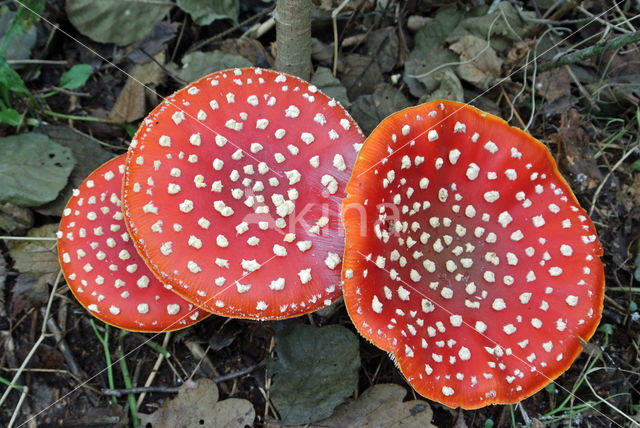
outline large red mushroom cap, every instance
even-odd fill
[[[176,92],[150,113],[137,133],[128,153],[123,191],[123,208],[129,230],[140,253],[157,276],[185,298],[219,315],[242,318],[263,319],[286,318],[310,312],[332,303],[341,295],[340,282],[341,262],[344,246],[344,233],[340,219],[340,205],[356,154],[364,138],[358,126],[339,104],[318,91],[316,87],[293,76],[257,68],[218,71]]]
[[[120,193],[124,167],[125,155],[121,155],[100,166],[74,192],[63,212],[57,235],[58,252],[63,273],[71,290],[79,302],[94,316],[107,323],[126,330],[151,332],[168,331],[184,328],[206,318],[207,312],[186,301],[159,282],[149,270],[137,252],[127,232],[121,209]]]
[[[490,404],[513,403],[532,395],[566,370],[581,351],[580,341],[591,338],[601,317],[604,289],[602,251],[594,226],[560,174],[548,150],[542,143],[498,118],[461,103],[435,101],[397,112],[383,121],[367,139],[357,159],[343,205],[343,218],[347,234],[343,268],[344,298],[349,314],[360,333],[375,345],[391,353],[406,378],[420,394],[451,407],[476,408]]]

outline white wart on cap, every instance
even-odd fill
[[[356,162],[344,202],[343,218],[347,234],[343,272],[345,305],[360,334],[393,355],[406,378],[420,394],[452,407],[477,408],[490,404],[513,403],[533,394],[567,369],[581,350],[580,340],[589,340],[601,317],[605,278],[599,256],[603,253],[593,224],[580,206],[544,145],[498,118],[461,103],[435,101],[392,114],[368,137]],[[361,206],[365,213],[347,208]]]
[[[267,70],[250,68],[221,71],[205,77],[172,95],[146,118],[129,150],[123,190],[123,203],[127,224],[139,251],[157,275],[184,297],[218,314],[233,317],[260,319],[288,318],[316,310],[335,301],[341,295],[340,275],[344,233],[340,221],[340,203],[357,152],[364,138],[358,126],[338,103],[319,92],[315,87],[295,77]]]
[[[57,234],[58,252],[63,273],[71,290],[79,302],[95,317],[107,323],[127,330],[150,332],[168,331],[184,328],[206,318],[208,313],[178,296],[156,279],[137,252],[128,234],[121,209],[120,193],[124,168],[125,155],[121,155],[96,169],[73,194],[64,210]]]

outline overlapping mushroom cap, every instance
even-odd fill
[[[367,139],[358,157],[343,205],[343,218],[347,234],[343,272],[345,305],[360,334],[393,355],[403,373],[420,394],[452,407],[477,408],[488,404],[516,402],[536,392],[568,368],[581,350],[580,339],[589,340],[601,317],[604,288],[603,268],[599,256],[603,253],[593,224],[576,200],[544,145],[498,118],[460,103],[432,102],[395,113],[382,122]]]
[[[120,194],[124,167],[125,155],[121,155],[96,169],[73,194],[64,210],[57,234],[58,251],[64,275],[71,290],[77,299],[91,314],[105,322],[127,330],[152,332],[176,330],[193,324],[208,316],[207,312],[186,301],[159,282],[150,271],[137,253],[126,229],[121,208]]]
[[[340,284],[341,258],[344,246],[343,231],[340,220],[340,203],[357,152],[364,138],[358,126],[338,103],[319,92],[317,88],[295,77],[267,70],[249,68],[221,71],[205,77],[170,96],[147,117],[135,137],[128,154],[123,191],[123,205],[128,227],[138,249],[156,275],[184,297],[218,314],[233,317],[261,319],[287,318],[316,310],[334,301],[341,295]]]

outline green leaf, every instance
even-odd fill
[[[125,46],[141,39],[151,31],[154,25],[161,21],[166,15],[173,5],[170,1],[156,1],[152,2],[139,0],[66,0],[66,7],[67,16],[71,22],[81,33],[95,41],[102,43],[114,43],[121,46]]]
[[[66,184],[74,165],[74,160],[71,150],[53,142],[45,135],[34,133],[27,133],[14,136],[0,138],[0,202],[9,202],[21,206],[38,206],[53,200]]]
[[[329,417],[333,412],[336,406],[344,402],[346,398],[352,395],[356,387],[360,363],[358,339],[351,331],[339,325],[330,325],[319,328],[301,324],[280,328],[275,337],[277,359],[267,362],[268,375],[273,377],[271,391],[271,399],[278,411],[284,424],[306,424]]]
[[[199,25],[208,25],[215,20],[224,19],[230,19],[236,24],[238,20],[239,8],[239,4],[238,0],[218,0],[214,1],[208,0],[177,0],[178,7],[189,14],[195,23]]]
[[[25,31],[18,25],[15,12],[8,11],[0,15],[0,35],[4,35],[0,48],[0,53],[7,59],[15,60],[26,59],[30,57],[31,51],[36,41],[37,31],[34,25]]]
[[[10,67],[4,58],[0,57],[0,87],[8,89],[8,90],[19,94],[31,96],[31,94],[22,80],[19,74]]]
[[[237,68],[254,66],[249,60],[242,56],[226,53],[220,50],[216,50],[211,52],[204,52],[198,51],[185,55],[182,59],[183,66],[180,68],[175,64],[168,64],[167,69],[176,76],[186,82],[191,82],[211,73],[228,68]]]
[[[92,73],[92,69],[90,65],[84,64],[79,64],[74,66],[62,75],[58,86],[61,88],[73,90],[78,88],[84,85]]]
[[[47,126],[44,131],[53,141],[65,147],[71,149],[73,156],[76,161],[76,165],[72,171],[67,184],[54,201],[48,203],[37,208],[37,212],[48,215],[60,216],[67,202],[71,196],[73,189],[78,188],[83,181],[90,173],[101,165],[114,157],[112,153],[103,149],[97,140],[77,130],[64,126]]]
[[[4,109],[0,110],[0,123],[8,124],[8,125],[16,127],[20,125],[22,121],[22,115],[16,110],[9,108]]]

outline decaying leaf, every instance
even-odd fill
[[[571,91],[571,80],[567,68],[561,67],[562,68],[553,69],[549,71],[538,74],[538,81],[536,87],[537,92],[543,96],[548,101],[554,101],[570,95]]]
[[[185,55],[182,59],[182,68],[172,63],[166,67],[176,76],[186,82],[191,82],[211,73],[228,68],[243,67],[249,67],[253,65],[249,60],[241,56],[226,53],[219,50],[209,52],[204,52],[198,51]]]
[[[405,72],[403,78],[413,96],[421,97],[437,89],[440,85],[440,81],[433,71],[445,68],[447,64],[455,63],[458,59],[457,55],[445,47],[445,40],[458,25],[463,16],[462,12],[455,7],[447,7],[439,10],[433,20],[419,30],[415,37],[414,46],[405,65]]]
[[[365,42],[366,53],[373,58],[379,65],[382,72],[386,73],[392,71],[401,60],[404,53],[401,49],[401,45],[395,27],[387,27],[373,32],[368,36]]]
[[[339,80],[333,76],[331,70],[325,67],[318,67],[314,73],[310,82],[311,83],[316,86],[325,94],[337,100],[343,107],[348,108],[351,104],[347,95],[346,89]]]
[[[109,116],[112,119],[127,122],[132,122],[142,118],[148,113],[147,104],[145,101],[147,97],[147,91],[146,86],[150,85],[154,87],[159,84],[163,83],[165,78],[165,72],[159,64],[163,64],[165,57],[164,52],[159,52],[155,58],[156,62],[151,62],[135,65],[132,70]],[[151,104],[157,104],[158,99],[153,99]],[[149,93],[148,96],[156,97],[154,93]]]
[[[13,288],[12,305],[14,315],[27,307],[45,305],[49,295],[47,284],[53,282],[60,269],[57,253],[55,240],[48,241],[6,240],[10,255],[14,262],[13,268],[19,273]],[[26,236],[33,237],[54,237],[57,230],[57,224],[49,224],[42,227],[31,229]]]
[[[76,164],[71,173],[67,184],[54,201],[38,207],[37,211],[42,214],[49,215],[60,216],[67,202],[71,196],[73,189],[78,187],[91,172],[103,163],[114,157],[114,154],[103,149],[98,140],[75,129],[64,126],[58,126],[53,125],[45,127],[45,131],[49,137],[58,144],[71,150],[76,161]]]
[[[178,0],[177,3],[182,10],[188,13],[196,24],[201,25],[208,25],[215,20],[222,19],[230,19],[235,23],[237,23],[239,11],[239,0],[219,0],[215,1],[207,0]]]
[[[396,384],[377,384],[364,391],[358,399],[338,406],[331,417],[310,425],[309,428],[372,428],[376,427],[395,428],[436,428],[432,423],[433,411],[425,400],[413,400],[402,402],[407,393],[405,388]]]
[[[259,40],[243,37],[244,38],[226,39],[220,44],[220,50],[229,54],[237,55],[245,58],[258,67],[271,68],[275,67],[275,60],[271,54],[267,51]]]
[[[361,95],[370,94],[377,85],[384,80],[380,68],[377,63],[372,57],[355,54],[349,54],[344,59],[345,67],[342,76],[342,81],[347,90],[347,93],[350,99],[354,99]]]
[[[67,15],[72,24],[83,34],[95,41],[103,43],[114,43],[121,46],[127,45],[141,39],[152,30],[153,26],[165,16],[173,5],[170,1],[156,1],[152,2],[140,0],[69,0],[65,2]]]
[[[54,200],[66,184],[75,162],[71,150],[54,142],[46,135],[34,133],[26,133],[18,135],[0,138],[0,202],[9,202],[21,206],[38,206]]]
[[[33,212],[29,209],[22,207],[20,207],[10,203],[0,204],[0,231],[12,234],[20,234],[24,232],[33,225]]]
[[[457,65],[457,73],[460,78],[469,82],[482,89],[487,89],[501,74],[501,68],[503,61],[485,40],[470,35],[462,37],[458,42],[451,45],[450,49],[460,55],[461,64]]]
[[[310,423],[330,416],[336,407],[354,392],[357,381],[357,373],[360,363],[358,339],[351,331],[341,325],[330,325],[319,328],[301,324],[284,327],[276,332],[275,338],[277,358],[267,361],[268,375],[272,377],[271,400],[280,414],[282,422],[287,425]]]
[[[167,400],[161,407],[151,414],[137,413],[143,425],[149,424],[153,427],[182,427],[187,428],[194,427],[243,428],[247,426],[252,426],[255,418],[255,411],[252,405],[247,399],[231,398],[219,401],[219,394],[217,386],[212,380],[204,378],[197,381],[186,381],[175,398]]]
[[[372,94],[359,96],[352,105],[351,112],[353,116],[365,133],[368,134],[386,117],[392,113],[408,107],[412,104],[409,101],[399,89],[387,84],[381,84]]]
[[[32,25],[26,32],[20,32],[14,35],[7,44],[2,54],[6,60],[20,60],[29,58],[32,50],[36,42],[37,34],[37,27]],[[5,12],[0,15],[0,31],[1,39],[5,38],[11,25],[12,20],[16,14],[15,12],[6,10]]]

